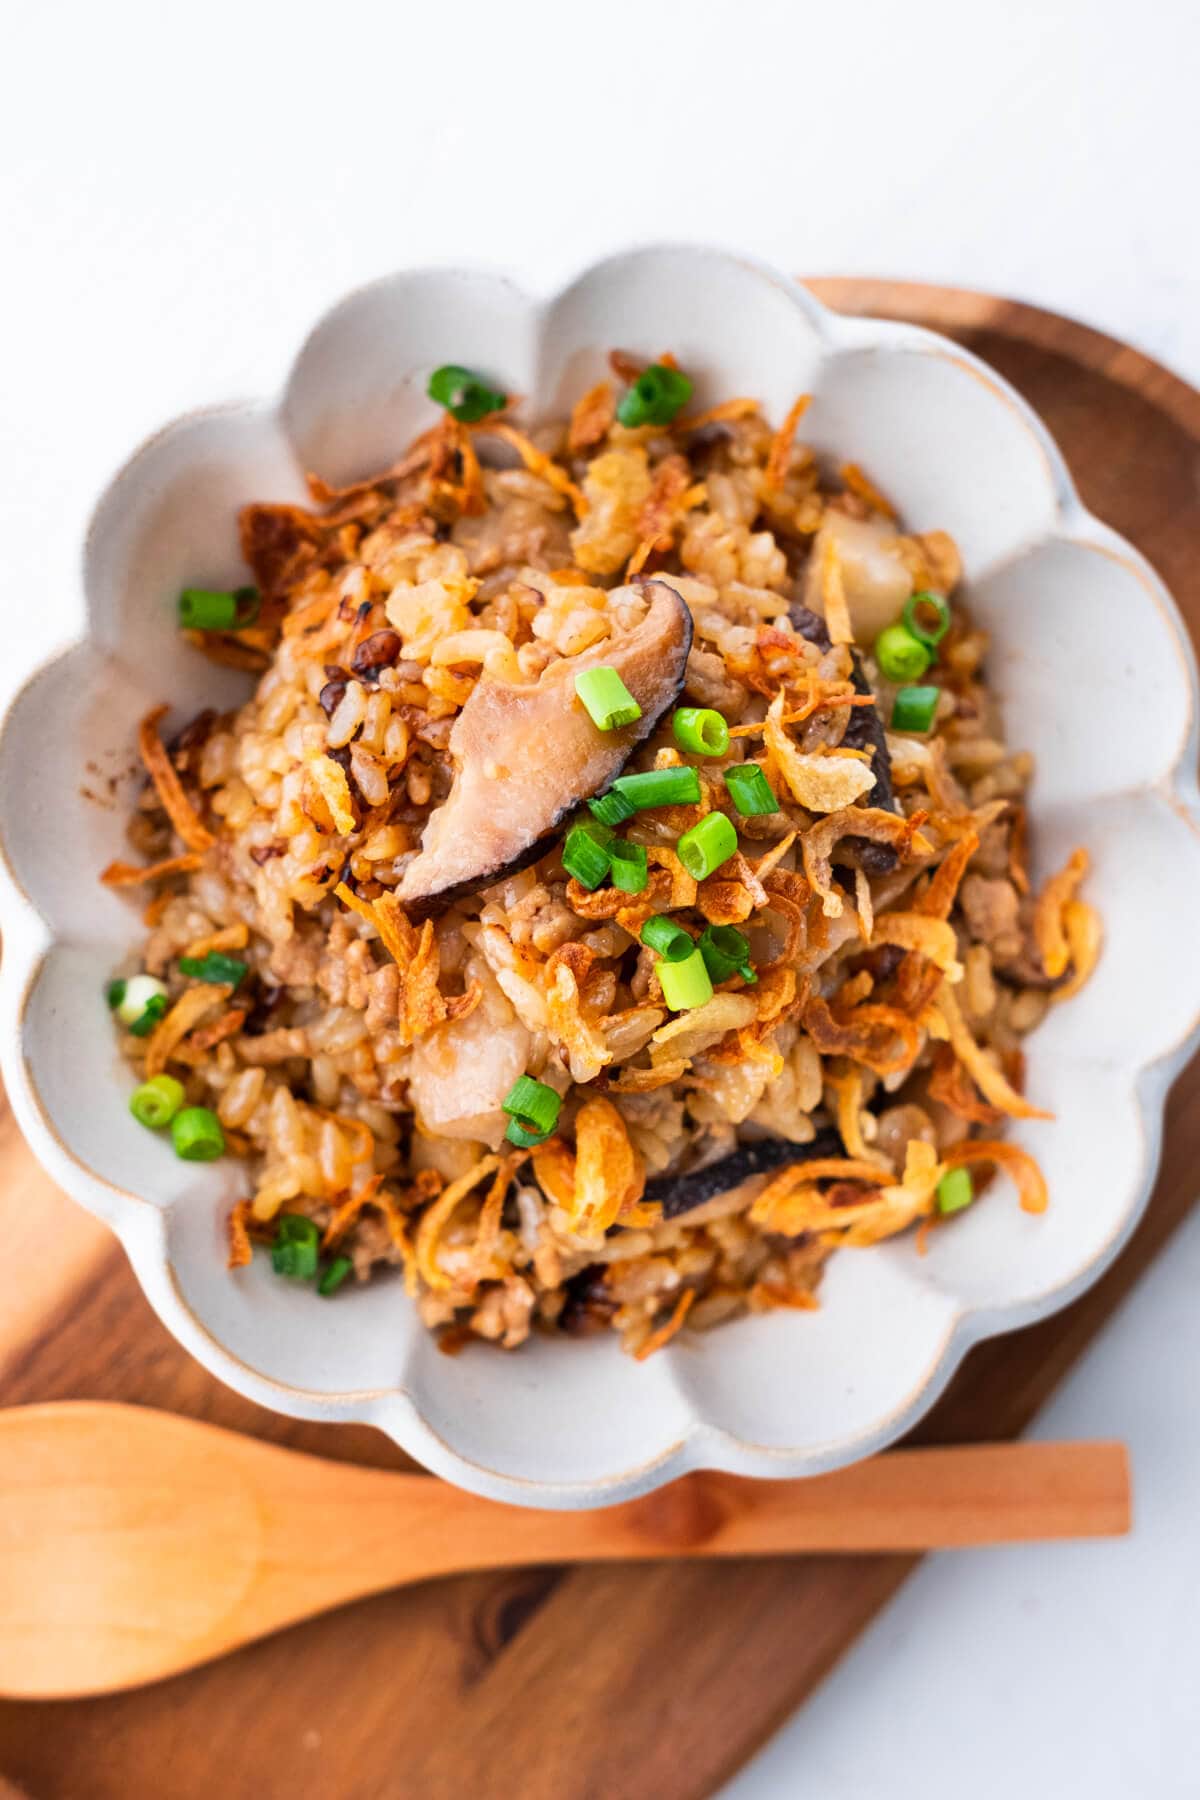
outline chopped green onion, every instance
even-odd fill
[[[780,811],[780,805],[761,767],[753,763],[746,763],[724,771],[724,780],[737,811],[744,816],[757,816],[771,814]]]
[[[161,1074],[140,1085],[130,1097],[130,1111],[138,1122],[150,1129],[158,1130],[166,1126],[178,1112],[185,1098],[185,1090],[178,1080],[166,1074]]]
[[[527,1075],[521,1075],[501,1103],[504,1111],[524,1130],[545,1136],[554,1130],[558,1121],[561,1105],[561,1097],[553,1088]]]
[[[641,941],[669,963],[677,963],[691,956],[695,948],[695,942],[688,932],[663,915],[655,915],[647,920],[641,929]]]
[[[617,730],[635,722],[642,716],[642,710],[615,669],[607,666],[588,668],[574,676],[575,691],[598,729],[605,731]]]
[[[750,957],[750,946],[748,940],[732,926],[717,926],[709,925],[701,936],[698,946],[712,981],[717,984],[735,973],[741,974],[749,984],[757,980]]]
[[[236,988],[244,978],[249,966],[244,962],[216,951],[210,951],[202,958],[181,958],[178,965],[181,972],[190,978],[212,984],[229,984]]]
[[[924,734],[930,730],[936,713],[940,692],[938,686],[901,686],[895,697],[891,724],[894,731]]]
[[[713,997],[713,986],[699,949],[693,948],[692,954],[680,962],[659,961],[655,968],[667,1006],[674,1011],[690,1010],[703,1005]]]
[[[316,1223],[308,1217],[297,1214],[285,1214],[280,1216],[272,1249],[272,1265],[277,1274],[293,1279],[312,1280],[318,1271],[320,1234]]]
[[[160,1000],[163,1004],[155,1016],[160,1017],[166,1009],[167,989],[164,983],[156,978],[145,974],[138,974],[121,984],[122,990],[116,1000],[112,998],[116,983],[109,990],[110,1004],[114,1005],[118,1019],[128,1027],[133,1028],[142,1018],[148,1005],[153,1001]]]
[[[737,832],[732,823],[724,813],[714,812],[707,815],[682,835],[676,844],[676,852],[685,869],[698,881],[705,879],[737,852],[738,847]]]
[[[573,827],[567,836],[562,853],[563,867],[584,887],[592,891],[606,879],[610,867],[609,844],[612,839],[612,832],[608,827],[590,820]]]
[[[728,749],[730,738],[727,722],[718,711],[706,708],[686,707],[675,710],[672,720],[673,735],[678,746],[689,753],[706,756],[723,756]]]
[[[648,863],[646,846],[618,838],[614,840],[609,849],[612,885],[619,890],[633,894],[642,892],[648,884]]]
[[[638,811],[672,804],[698,804],[702,796],[698,773],[693,767],[673,766],[618,777],[612,786]]]
[[[973,1184],[968,1168],[958,1167],[948,1171],[937,1184],[936,1203],[938,1212],[943,1215],[957,1213],[970,1205],[974,1198]]]
[[[237,604],[233,591],[217,591],[189,588],[181,591],[178,602],[179,623],[183,628],[201,630],[230,630],[236,624]]]
[[[142,1013],[129,1027],[131,1034],[140,1038],[150,1035],[156,1025],[166,1014],[168,1007],[166,996],[156,995],[149,999]]]
[[[230,591],[223,591],[187,588],[181,591],[178,602],[179,622],[182,628],[206,631],[227,631],[244,629],[256,621],[261,609],[261,597],[256,587],[246,586]]]
[[[929,591],[919,591],[911,596],[904,606],[903,617],[904,624],[914,637],[930,648],[935,648],[945,636],[951,623],[951,610],[944,597]]]
[[[880,633],[875,642],[874,654],[881,673],[887,680],[900,683],[918,680],[926,672],[931,660],[930,650],[904,624],[893,624]]]
[[[501,410],[507,403],[506,394],[492,388],[469,370],[457,365],[442,365],[431,374],[427,388],[429,397],[448,411],[455,419],[465,423],[474,423],[491,413]]]
[[[545,1142],[550,1133],[546,1132],[529,1131],[515,1119],[510,1119],[505,1134],[507,1141],[522,1149],[534,1148]]]
[[[352,1259],[343,1255],[334,1258],[321,1276],[318,1285],[318,1294],[323,1297],[333,1296],[353,1270]]]
[[[680,371],[659,362],[644,369],[623,397],[617,409],[617,418],[622,425],[632,428],[648,425],[664,425],[670,423],[691,397],[694,388],[691,380]]]
[[[588,800],[587,804],[594,817],[607,827],[614,827],[625,822],[634,815],[637,809],[625,796],[613,788],[603,795]]]
[[[171,1122],[172,1140],[177,1155],[187,1161],[210,1161],[222,1156],[225,1148],[224,1134],[216,1114],[206,1107],[196,1106],[177,1112]]]
[[[168,997],[165,983],[146,974],[140,974],[123,981],[118,980],[110,983],[106,991],[110,1006],[114,1008],[118,1020],[128,1028],[133,1035],[143,1038],[149,1034],[168,1009]]]

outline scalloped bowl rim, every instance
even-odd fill
[[[763,1444],[693,1414],[685,1430],[649,1457],[601,1477],[559,1482],[525,1479],[468,1458],[429,1423],[412,1393],[400,1385],[328,1393],[276,1381],[233,1354],[197,1316],[176,1279],[167,1244],[168,1215],[149,1198],[107,1180],[79,1158],[60,1137],[38,1094],[23,1046],[24,1017],[54,936],[21,881],[0,837],[0,917],[5,941],[0,973],[0,1067],[15,1117],[31,1149],[64,1191],[111,1227],[128,1256],[143,1291],[165,1327],[209,1372],[253,1402],[289,1416],[317,1421],[374,1424],[432,1472],[482,1494],[514,1504],[575,1508],[609,1504],[644,1493],[691,1470],[710,1469],[766,1478],[816,1474],[874,1453],[899,1437],[933,1406],[973,1344],[1035,1322],[1064,1307],[1099,1279],[1137,1226],[1149,1198],[1160,1154],[1164,1102],[1171,1082],[1200,1042],[1200,999],[1183,1033],[1139,1066],[1132,1079],[1142,1153],[1129,1206],[1104,1244],[1068,1278],[1034,1296],[991,1306],[956,1305],[938,1352],[898,1406],[849,1439],[794,1447]],[[1145,558],[1083,505],[1059,448],[1032,408],[995,370],[951,339],[918,325],[838,314],[798,283],[750,257],[729,258],[783,290],[818,337],[824,352],[903,349],[945,358],[976,377],[1016,415],[1042,455],[1053,496],[1053,524],[1036,539],[1083,545],[1115,559],[1136,577],[1170,629],[1189,690],[1188,727],[1169,771],[1154,784],[1180,821],[1200,842],[1200,798],[1195,771],[1200,686],[1190,639],[1175,602]],[[252,399],[191,407],[146,437],[109,478],[89,517],[80,566],[80,579],[107,494],[141,456],[182,427],[201,418],[265,413],[282,421],[292,375],[322,330],[342,309],[403,279],[487,277],[540,315],[582,280],[637,256],[679,252],[722,257],[725,253],[691,245],[663,244],[620,253],[587,266],[554,294],[540,299],[490,271],[450,266],[408,270],[361,285],[333,303],[306,336],[273,403]],[[6,682],[0,713],[1,738],[22,695],[60,660],[89,642],[86,611],[80,631]]]

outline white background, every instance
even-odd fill
[[[750,250],[795,271],[887,274],[985,288],[1035,300],[1125,336],[1200,381],[1200,264],[1196,212],[1200,24],[1193,0],[871,0],[607,1],[601,6],[474,0],[310,5],[41,2],[1,8],[0,209],[0,530],[5,655],[30,661],[73,627],[79,530],[100,482],[145,432],[189,404],[270,390],[317,311],[351,285],[404,264],[463,260],[507,268],[533,286],[550,285],[599,253],[651,237],[699,238]],[[1191,1405],[1200,1358],[1200,1223],[1188,1228],[1044,1419],[1042,1430],[1127,1436],[1137,1459],[1138,1529],[1128,1544],[934,1558],[801,1715],[731,1790],[738,1798],[996,1800],[1018,1793],[1167,1800],[1200,1793],[1195,1697],[1200,1681],[1200,1454]]]

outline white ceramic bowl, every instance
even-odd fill
[[[1174,604],[1144,560],[1082,508],[1056,449],[1030,410],[999,377],[952,343],[911,327],[833,316],[791,280],[722,253],[670,246],[616,256],[543,303],[490,275],[442,271],[401,274],[349,296],[315,327],[277,403],[218,407],[174,422],[137,452],[99,499],[83,555],[89,635],[30,678],[10,702],[0,738],[0,832],[4,845],[0,1063],[22,1129],[54,1178],[117,1232],[159,1317],[212,1372],[255,1401],[296,1416],[375,1423],[437,1473],[479,1492],[529,1504],[582,1507],[627,1497],[700,1465],[764,1476],[812,1473],[865,1456],[895,1438],[933,1402],[971,1342],[1044,1316],[1094,1281],[1137,1221],[1157,1164],[1164,1093],[1196,1037],[1200,963],[1193,899],[1200,886],[1193,662]],[[164,698],[179,722],[205,703],[230,704],[243,686],[186,647],[174,627],[174,595],[184,583],[229,585],[241,580],[234,515],[248,498],[304,499],[303,469],[340,481],[384,467],[433,414],[423,392],[429,369],[448,359],[479,367],[549,411],[564,409],[598,374],[610,346],[651,354],[670,346],[697,379],[699,404],[750,392],[778,419],[798,391],[814,392],[803,436],[831,454],[858,460],[896,501],[911,528],[946,527],[962,547],[973,609],[994,635],[991,669],[1013,742],[1037,753],[1033,836],[1043,870],[1082,842],[1095,862],[1088,893],[1105,915],[1106,953],[1086,991],[1029,1041],[1028,1088],[1058,1119],[1014,1130],[1042,1160],[1053,1202],[1045,1217],[1023,1215],[1005,1184],[918,1257],[911,1237],[832,1260],[817,1312],[750,1317],[635,1364],[611,1341],[534,1341],[516,1354],[441,1355],[393,1280],[323,1303],[256,1266],[232,1278],[225,1270],[224,1209],[241,1187],[238,1164],[188,1165],[130,1121],[102,984],[140,933],[136,910],[97,884],[98,871],[123,849],[124,812],[81,797],[86,769],[129,770],[136,720]]]

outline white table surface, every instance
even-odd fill
[[[317,310],[354,283],[407,263],[474,260],[544,286],[618,245],[668,236],[726,242],[795,269],[938,280],[1026,297],[1121,334],[1200,381],[1200,249],[1195,222],[1200,15],[1191,0],[1015,0],[990,8],[960,0],[858,0],[854,7],[759,0],[718,8],[673,0],[616,0],[585,10],[564,0],[463,0],[454,8],[368,0],[344,7],[207,0],[203,7],[43,0],[5,13],[0,150],[0,537],[6,656],[30,662],[73,629],[79,531],[100,482],[145,432],[190,403],[270,390]],[[1200,1352],[1200,1217],[1181,1234],[1040,1421],[1039,1433],[1125,1436],[1136,1458],[1137,1529],[1127,1543],[933,1557],[794,1721],[729,1789],[725,1800],[999,1799],[1022,1793],[1163,1800],[1200,1793],[1194,1725],[1200,1674],[1200,1446],[1192,1404]]]

